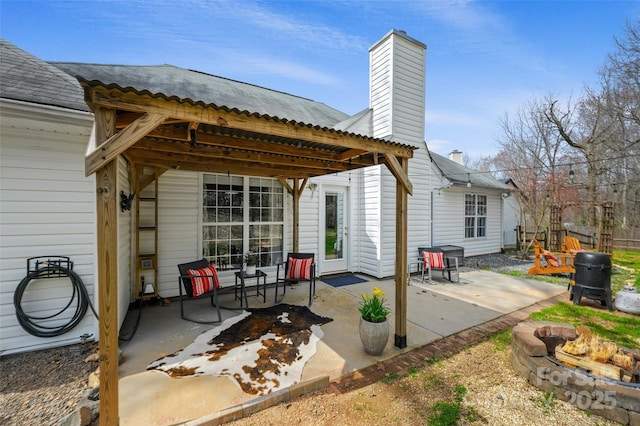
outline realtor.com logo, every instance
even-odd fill
[[[576,391],[565,388],[564,396],[568,398],[567,402],[582,410],[591,409],[611,409],[616,407],[616,391],[607,391],[595,390],[591,391],[585,390]],[[538,367],[536,373],[538,387],[542,384],[542,380],[546,380],[550,383],[555,386],[566,388],[569,382],[569,378],[572,376],[570,372],[566,371],[551,370],[547,367]],[[572,383],[577,387],[589,385],[591,378],[576,373],[573,377]],[[598,382],[605,382],[601,380],[594,379]]]

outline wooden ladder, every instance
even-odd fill
[[[135,221],[134,225],[136,240],[136,269],[135,279],[136,283],[135,298],[152,299],[158,297],[158,181],[160,176],[167,169],[138,165],[133,166],[134,173],[135,197]]]

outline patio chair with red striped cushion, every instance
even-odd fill
[[[313,253],[288,253],[287,261],[277,265],[276,278],[276,299],[277,301],[278,288],[279,284],[283,284],[283,295],[281,300],[285,298],[287,284],[295,284],[301,281],[309,281],[309,306],[311,306],[315,295],[315,280],[316,270],[315,257]]]
[[[248,303],[245,289],[234,286],[221,287],[218,277],[216,267],[205,258],[199,260],[177,265],[180,273],[178,279],[180,308],[181,318],[189,321],[206,324],[222,322],[221,307],[218,298],[219,295],[233,292],[237,296],[239,291],[240,297],[244,299],[245,303]],[[186,315],[184,305],[186,300],[203,298],[210,297],[212,306],[216,308],[217,319],[200,319]]]
[[[451,272],[454,271],[456,275],[456,282],[459,282],[459,270],[458,259],[456,256],[448,257],[444,257],[442,250],[436,247],[421,247],[418,248],[419,256],[418,263],[422,277],[423,282],[424,280],[425,271],[427,272],[429,281],[432,281],[432,270],[438,270],[442,272],[442,276],[452,282]],[[444,276],[446,272],[447,277]]]

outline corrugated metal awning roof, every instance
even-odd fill
[[[119,84],[86,79],[79,75],[78,80],[85,89],[87,101],[92,108],[111,108],[116,110],[116,128],[134,132],[149,114],[154,115],[159,122],[139,139],[129,144],[123,153],[134,163],[158,167],[286,178],[305,178],[355,169],[378,164],[387,164],[397,157],[412,158],[414,147],[395,142],[352,133],[317,124],[239,108],[232,105],[224,105],[180,97],[165,90],[153,92]],[[96,167],[108,158],[94,151],[93,160]]]

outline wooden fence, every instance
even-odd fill
[[[640,229],[613,229],[613,250],[619,250],[640,251]],[[574,226],[569,229],[563,229],[564,235],[568,235],[577,238],[580,242],[582,247],[588,249],[596,249],[598,244],[598,230],[596,227],[578,226]],[[523,233],[519,228],[518,233],[520,239],[518,242],[518,248],[521,243],[526,243],[535,237],[541,243],[543,247],[547,247],[547,232],[543,231],[536,234],[531,232]]]
[[[613,230],[613,250],[623,250],[640,251],[640,229],[621,229],[617,228]],[[568,235],[575,236],[585,248],[596,248],[598,241],[598,229],[595,227],[579,226],[575,226],[565,230]]]

